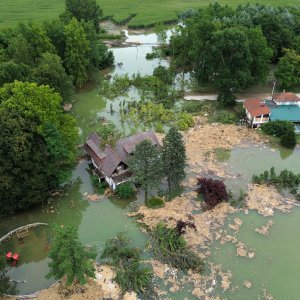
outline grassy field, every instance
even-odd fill
[[[217,1],[207,0],[176,0],[97,0],[104,11],[104,16],[110,16],[118,23],[129,20],[129,27],[136,27],[147,26],[160,21],[166,22],[176,20],[178,13],[182,12],[190,8],[198,8]],[[31,20],[40,21],[56,17],[64,10],[64,0],[0,0],[0,28],[15,26],[18,22]],[[220,0],[219,3],[235,6],[239,4],[252,3],[271,4],[275,6],[284,5],[299,5],[299,0]],[[134,15],[135,17],[129,18]]]

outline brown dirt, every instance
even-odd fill
[[[205,120],[198,117],[195,120],[196,125],[185,134],[185,142],[189,166],[191,171],[199,173],[212,173],[220,177],[228,177],[223,168],[217,165],[215,156],[213,152],[216,149],[232,149],[234,146],[241,145],[248,142],[254,142],[257,144],[262,144],[268,139],[260,137],[256,131],[241,126],[218,124],[205,124]]]
[[[160,221],[173,228],[179,220],[191,222],[195,225],[196,229],[187,227],[184,236],[191,248],[196,250],[200,246],[202,247],[211,243],[218,235],[218,231],[223,225],[227,215],[236,211],[236,209],[232,207],[227,203],[222,203],[218,205],[212,210],[196,214],[193,214],[194,211],[201,211],[201,206],[200,202],[196,200],[197,194],[196,192],[189,192],[180,197],[177,197],[170,202],[167,202],[163,208],[155,209],[148,208],[145,206],[141,206],[136,212],[128,213],[128,216],[141,216],[138,222],[146,224],[151,229],[155,227]],[[200,256],[206,255],[205,252]]]
[[[268,236],[270,227],[273,225],[273,221],[271,220],[269,220],[266,225],[265,225],[260,228],[256,228],[255,231],[256,232],[265,236]]]
[[[258,211],[258,213],[264,216],[273,216],[275,210],[285,213],[290,212],[292,208],[300,205],[294,199],[286,197],[279,193],[277,189],[271,186],[251,184],[248,189],[246,200],[246,204],[249,209],[253,209]]]

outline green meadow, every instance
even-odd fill
[[[97,0],[104,11],[104,16],[110,16],[117,23],[123,23],[127,21],[130,27],[137,27],[150,26],[160,21],[165,22],[175,21],[179,13],[191,8],[198,8],[216,2],[208,0],[164,0]],[[55,18],[64,10],[64,0],[0,0],[0,28],[15,26],[19,22],[32,20],[40,22],[44,20]],[[299,0],[220,0],[219,3],[223,5],[227,4],[232,6],[236,6],[240,4],[253,3],[267,4],[276,6],[291,5],[295,5],[299,6]]]

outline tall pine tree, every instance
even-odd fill
[[[132,177],[133,181],[139,184],[144,188],[145,194],[145,201],[149,200],[148,199],[148,193],[150,188],[156,188],[159,184],[161,180],[163,175],[161,171],[161,158],[156,148],[148,140],[144,140],[137,145],[136,146],[134,154],[129,161],[129,170],[133,173]]]
[[[173,187],[178,187],[180,183],[185,177],[185,171],[186,161],[187,161],[185,148],[182,136],[178,130],[174,128],[171,128],[165,137],[163,141],[162,156],[163,168],[165,176],[166,174],[168,185],[169,193]]]
[[[67,226],[65,227],[56,227],[55,234],[51,247],[49,254],[49,257],[53,260],[49,263],[50,271],[47,275],[48,278],[52,276],[57,279],[61,279],[62,277],[66,276],[67,281],[67,285],[71,285],[74,282],[78,282],[81,284],[85,284],[87,281],[87,277],[95,278],[94,274],[95,270],[92,262],[90,259],[93,257],[91,253],[87,252],[82,244],[79,240],[76,230],[73,226]]]

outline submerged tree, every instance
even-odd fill
[[[51,248],[49,252],[49,257],[52,261],[49,263],[50,271],[47,275],[47,278],[54,277],[57,279],[61,279],[62,277],[66,276],[67,282],[66,280],[67,285],[71,285],[73,283],[77,283],[84,284],[87,282],[87,278],[95,278],[95,269],[91,260],[94,256],[93,254],[85,250],[84,247],[78,238],[78,235],[75,228],[71,225],[63,227],[56,227],[54,237],[52,241]]]
[[[118,283],[123,293],[132,290],[136,292],[139,295],[143,296],[144,300],[148,298],[149,295],[152,300],[154,293],[152,280],[153,278],[153,274],[152,270],[144,265],[141,260],[140,255],[140,251],[138,248],[130,247],[130,240],[122,234],[119,234],[118,236],[107,241],[103,252],[101,256],[105,261],[107,263],[115,268],[116,268],[116,276],[114,280]]]
[[[182,135],[180,134],[178,130],[173,127],[169,130],[163,141],[162,154],[162,161],[164,172],[167,178],[169,193],[173,187],[178,187],[180,183],[185,177],[185,171],[186,161],[187,161],[185,148]]]
[[[148,140],[144,140],[138,144],[135,148],[134,155],[130,158],[129,163],[129,169],[132,173],[132,180],[137,183],[141,185],[144,189],[145,193],[145,201],[149,200],[148,199],[148,193],[151,188],[156,188],[159,184],[162,178],[162,167],[160,155],[158,151],[152,143]]]
[[[178,228],[169,228],[159,222],[151,233],[151,248],[155,256],[164,263],[170,264],[170,265],[183,271],[192,270],[196,272],[202,272],[204,266],[203,261],[199,258],[197,254],[188,249],[187,244],[185,240],[182,235],[182,231],[178,230]],[[189,224],[190,227],[195,228]]]

